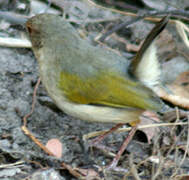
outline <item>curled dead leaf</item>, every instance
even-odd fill
[[[158,118],[157,114],[154,113],[149,111],[145,111],[140,118],[141,121],[139,125],[154,124],[156,122],[160,122],[159,118]],[[160,127],[153,127],[149,128],[145,128],[140,131],[144,132],[147,138],[149,144],[151,143],[151,139],[160,131],[159,128]]]

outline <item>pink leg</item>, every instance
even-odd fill
[[[122,126],[124,125],[122,124],[117,124],[117,125],[113,127],[108,131],[94,139],[91,143],[91,145],[94,145],[92,146],[96,145],[103,140],[106,136],[110,134]]]
[[[117,154],[114,158],[110,165],[108,165],[107,169],[112,169],[116,168],[117,165],[122,154],[125,150],[127,146],[132,139],[137,129],[137,126],[136,126],[132,128],[128,136],[125,140]]]

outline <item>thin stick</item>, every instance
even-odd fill
[[[33,136],[31,132],[30,132],[26,126],[22,126],[21,128],[26,135],[38,146],[45,152],[49,155],[52,156],[54,156],[54,154],[47,149],[38,139]]]
[[[186,125],[189,123],[187,122],[179,122],[177,123],[162,123],[154,124],[144,125],[138,126],[138,129],[141,129],[154,127],[171,126]],[[102,131],[97,131],[86,134],[83,136],[83,140],[86,140],[90,138],[98,136],[110,130],[104,130]],[[133,128],[129,127],[127,128],[121,128],[116,130],[115,132],[120,132],[118,133],[122,132],[126,132],[131,130]]]
[[[36,101],[36,95],[38,87],[40,83],[41,79],[39,78],[35,86],[32,99],[32,107],[30,112],[24,116],[23,120],[24,124],[22,125],[26,127],[27,123],[27,118],[31,116],[34,110],[35,105]]]
[[[108,169],[114,169],[114,167],[116,167],[118,163],[121,156],[125,150],[125,149],[128,145],[133,137],[137,129],[137,126],[134,127],[133,126],[131,130],[128,135],[128,136],[125,140],[117,154],[114,158],[110,165],[109,164]]]
[[[27,39],[10,38],[1,37],[0,38],[0,46],[7,47],[22,48],[30,48],[32,47],[31,42]]]
[[[36,101],[36,96],[37,90],[41,80],[39,79],[41,78],[39,78],[35,86],[32,99],[32,106],[31,110],[28,114],[24,116],[23,121],[24,122],[22,127],[21,128],[24,133],[39,147],[47,154],[51,156],[54,156],[54,154],[46,148],[47,147],[42,144],[44,143],[42,143],[30,132],[26,126],[27,124],[27,118],[30,117],[34,110],[35,105]],[[82,179],[82,176],[77,172],[69,165],[68,165],[63,162],[61,164],[62,168],[63,167],[69,171],[71,175],[72,174],[75,177],[79,179]]]
[[[110,134],[115,131],[122,126],[124,125],[122,124],[117,124],[117,125],[113,127],[108,131],[104,132],[104,133],[92,141],[92,144],[96,145],[98,143],[104,139],[104,138]]]
[[[138,13],[126,12],[122,11],[111,8],[109,8],[99,5],[91,0],[86,0],[87,2],[93,6],[95,6],[95,7],[110,11],[124,15],[128,16],[137,17],[141,17],[143,16],[144,20],[148,20],[153,22],[157,22],[162,18],[153,17],[158,15],[161,16],[165,16],[170,15],[171,17],[175,17],[187,20],[189,20],[189,12],[187,11],[181,10],[183,9],[178,10],[174,10],[158,11],[147,11],[142,14],[142,15],[136,14]],[[174,22],[174,20],[170,21],[173,22]],[[149,17],[150,16],[152,17]]]
[[[41,80],[39,79],[41,78],[39,78],[35,86],[32,99],[32,107],[30,112],[24,116],[23,121],[23,126],[21,128],[24,133],[37,145],[45,152],[50,155],[53,156],[54,156],[53,153],[48,150],[38,139],[33,136],[31,132],[30,132],[26,126],[27,126],[27,118],[31,116],[34,110],[36,102],[36,96],[37,90],[39,86]]]

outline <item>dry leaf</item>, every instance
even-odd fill
[[[49,148],[47,149],[53,153],[55,157],[60,158],[62,157],[62,143],[57,139],[51,139],[47,142],[46,147],[47,148]]]
[[[156,122],[160,122],[160,121],[158,117],[155,113],[149,111],[145,111],[140,118],[141,122],[138,124],[141,125],[154,124]],[[140,131],[144,132],[146,134],[149,145],[151,143],[151,139],[155,136],[153,135],[158,135],[156,134],[160,131],[158,127],[154,127],[150,128],[145,128]]]
[[[188,109],[189,109],[189,72],[185,72],[181,74],[177,78],[172,84],[166,86],[171,90],[172,93],[170,93],[164,89],[160,87],[159,86],[156,90],[156,94],[157,92],[158,96],[167,101],[170,102],[175,105],[178,106]]]
[[[189,72],[183,72],[185,73],[181,73],[172,84],[168,85],[168,86],[175,95],[180,96],[184,98],[185,98],[189,99]]]
[[[160,61],[163,61],[171,58],[175,56],[176,54],[176,44],[171,33],[166,29],[161,33],[160,34],[157,40],[156,39],[156,44],[158,48],[158,57]]]
[[[90,180],[95,180],[100,179],[100,177],[98,173],[94,170],[93,169],[89,169],[75,168],[75,170],[76,170],[80,173],[85,176],[85,179]]]

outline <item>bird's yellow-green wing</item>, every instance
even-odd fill
[[[145,109],[158,110],[161,108],[161,104],[160,99],[156,97],[152,91],[141,84],[123,76],[117,73],[109,72],[99,72],[98,75],[93,76],[85,78],[81,78],[74,74],[66,72],[61,72],[60,76],[59,87],[70,101],[81,104],[92,104],[105,105],[109,106],[122,108],[131,107]]]

